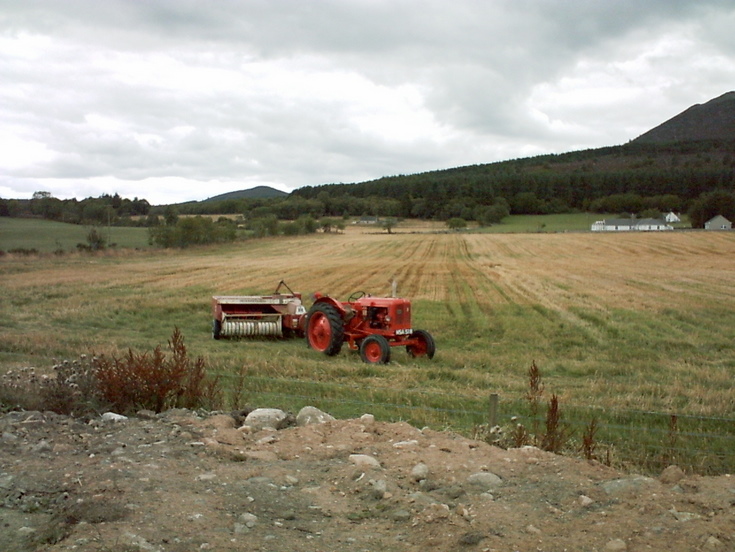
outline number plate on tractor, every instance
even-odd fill
[[[395,335],[409,335],[413,333],[413,330],[411,329],[397,329],[395,333],[397,334]]]

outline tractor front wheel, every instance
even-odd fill
[[[338,310],[333,305],[326,303],[317,303],[312,306],[307,315],[306,328],[305,333],[308,346],[316,350],[324,353],[330,356],[334,356],[340,352],[344,341],[344,331],[342,318]]]
[[[366,337],[361,343],[359,351],[362,359],[365,363],[384,364],[390,362],[391,347],[386,338],[381,335],[374,335]]]
[[[430,333],[424,330],[417,330],[412,333],[410,337],[415,340],[415,344],[407,345],[406,347],[408,354],[412,357],[427,357],[428,359],[432,359],[435,353],[436,348],[434,340]]]

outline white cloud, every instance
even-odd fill
[[[409,173],[625,142],[692,105],[731,90],[735,77],[735,7],[725,0],[692,3],[681,0],[595,2],[572,0],[559,4],[540,0],[446,1],[326,0],[320,2],[252,0],[206,3],[190,0],[153,0],[149,2],[74,0],[41,0],[26,3],[4,2],[0,14],[0,193],[5,197],[29,197],[35,190],[48,190],[58,197],[82,197],[113,193],[164,203],[197,199],[262,184],[285,190],[331,182],[355,182],[392,174]]]

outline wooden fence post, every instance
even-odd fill
[[[498,415],[499,393],[491,393],[489,399],[489,405],[488,424],[489,428],[496,427],[498,420]]]

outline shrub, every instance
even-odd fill
[[[189,358],[181,332],[176,327],[168,343],[171,354],[168,358],[158,345],[151,353],[137,353],[130,350],[122,357],[100,357],[97,361],[96,375],[100,394],[116,412],[133,412],[138,409],[149,409],[159,412],[171,407],[197,408],[210,405],[216,400],[218,393],[218,380],[206,381],[206,364],[201,356],[194,360]]]

